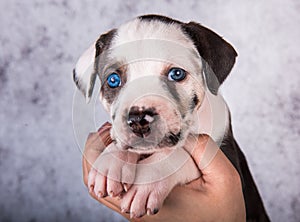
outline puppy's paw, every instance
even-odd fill
[[[184,149],[178,149],[174,150],[166,150],[159,152],[153,154],[147,158],[138,162],[135,179],[135,183],[127,193],[123,194],[121,205],[121,211],[126,213],[130,212],[131,218],[139,218],[146,214],[151,215],[157,213],[162,206],[164,201],[172,189],[179,184],[184,184],[193,180],[199,177],[200,173],[192,158],[190,156]]]
[[[108,195],[112,197],[117,196],[124,190],[127,191],[133,182],[135,177],[136,163],[138,159],[139,155],[131,152],[119,150],[114,143],[111,143],[105,150],[96,160],[89,174],[88,183],[89,191],[94,193],[99,199]]]
[[[162,206],[165,199],[170,192],[173,188],[173,181],[170,181],[167,177],[167,179],[149,184],[138,184],[140,185],[135,184],[131,187],[129,191],[123,195],[121,203],[121,211],[124,213],[130,213],[130,218],[139,218],[145,215],[145,214],[150,215],[156,214]]]

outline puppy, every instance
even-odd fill
[[[73,72],[74,81],[85,97],[88,102],[91,98],[97,75],[101,81],[100,100],[110,116],[112,122],[111,137],[113,141],[97,159],[89,176],[89,185],[93,188],[96,195],[100,198],[106,195],[116,196],[122,193],[121,207],[123,212],[130,212],[132,217],[139,217],[145,214],[155,214],[162,205],[164,200],[175,185],[187,183],[199,177],[200,173],[192,159],[185,150],[186,146],[196,136],[202,133],[210,135],[220,146],[222,150],[237,170],[241,177],[246,208],[247,221],[269,221],[260,196],[249,170],[244,156],[233,137],[230,120],[230,114],[226,104],[218,93],[218,89],[228,75],[234,65],[237,54],[232,46],[214,32],[194,22],[184,23],[167,17],[156,15],[145,15],[137,18],[100,36],[98,40],[80,57]],[[207,164],[213,156],[208,156]]]

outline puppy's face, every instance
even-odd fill
[[[219,85],[228,74],[234,62],[236,54],[229,44],[209,30],[195,23],[182,23],[162,16],[143,16],[125,24],[118,29],[113,30],[101,36],[94,46],[90,47],[79,60],[74,71],[74,79],[78,87],[85,93],[87,100],[91,95],[95,79],[97,75],[101,82],[100,100],[111,116],[112,126],[111,136],[117,143],[122,148],[144,153],[152,152],[156,149],[176,147],[184,141],[189,133],[195,111],[200,107],[207,88],[216,94]],[[222,61],[222,56],[227,56],[226,61]],[[217,44],[217,51],[211,44]],[[226,67],[219,70],[222,64]],[[205,42],[199,42],[198,38]]]

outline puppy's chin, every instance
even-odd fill
[[[155,147],[147,149],[139,148],[130,148],[132,147],[128,148],[128,151],[140,154],[153,154],[153,153],[162,151],[164,149],[159,148],[155,148]],[[170,149],[175,149],[175,147],[173,148],[167,148]]]
[[[127,151],[134,152],[140,154],[151,154],[153,153],[162,151],[167,149],[172,150],[176,149],[178,147],[177,143],[176,145],[170,146],[161,147],[155,146],[156,147],[152,146],[146,148],[142,147],[128,147]]]

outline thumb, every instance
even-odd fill
[[[108,123],[103,124],[98,131],[99,132],[91,133],[90,133],[87,139],[83,153],[82,159],[83,179],[83,180],[86,186],[87,185],[88,177],[89,172],[92,166],[92,165],[98,157],[103,151],[112,141],[110,137],[110,132],[111,125]]]
[[[228,178],[235,178],[240,176],[234,167],[216,143],[207,135],[200,135],[197,137],[189,138],[187,143],[188,151],[191,155],[201,172],[203,180],[207,182],[211,181],[216,182],[221,180],[223,182]]]

